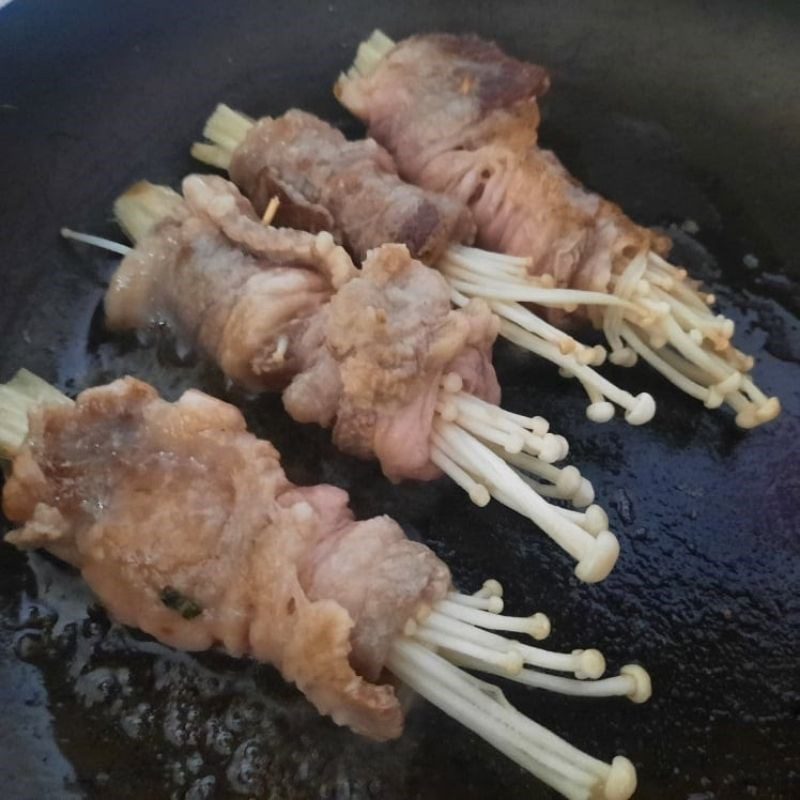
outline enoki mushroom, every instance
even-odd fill
[[[577,561],[575,575],[589,583],[605,578],[616,561],[619,551],[618,540],[608,529],[608,518],[599,506],[593,505],[594,491],[590,483],[572,466],[560,468],[552,463],[563,459],[569,450],[566,440],[549,432],[547,421],[540,417],[529,418],[506,411],[463,392],[459,376],[452,372],[443,379],[433,429],[431,459],[462,488],[477,505],[484,505],[493,497],[534,522]],[[584,512],[577,512],[548,503],[546,497],[566,501]]]
[[[630,797],[636,789],[636,770],[628,759],[618,756],[609,764],[587,755],[515,709],[497,686],[472,675],[465,669],[502,677],[530,686],[575,696],[592,697],[626,696],[635,703],[645,702],[651,695],[650,677],[640,665],[625,665],[616,677],[601,679],[605,671],[605,659],[595,648],[558,654],[496,633],[502,631],[526,634],[539,641],[547,636],[550,628],[548,619],[539,613],[529,618],[502,617],[502,586],[490,579],[476,595],[453,594],[408,622],[403,635],[393,644],[386,667],[430,702],[492,744],[497,749],[568,798],[585,800],[598,797],[619,800]],[[574,677],[557,676],[551,672],[571,673]]]
[[[408,622],[403,636],[392,645],[387,667],[413,689],[566,797],[585,800],[598,797],[619,800],[630,797],[636,789],[636,770],[628,759],[618,756],[609,764],[583,753],[515,709],[498,687],[470,674],[467,670],[499,676],[530,686],[570,695],[589,697],[625,696],[634,702],[643,703],[652,695],[649,674],[638,664],[625,665],[616,677],[601,679],[606,667],[602,654],[594,649],[556,653],[500,635],[496,631],[522,632],[537,640],[547,637],[550,625],[541,613],[528,618],[502,617],[502,586],[490,579],[476,595],[453,594]],[[571,673],[574,677],[557,676],[550,672]]]
[[[642,667],[632,664],[623,667],[617,677],[603,678],[606,663],[601,653],[594,649],[553,652],[506,635],[520,633],[540,642],[550,633],[550,621],[541,613],[526,617],[503,616],[502,585],[490,579],[472,596],[453,591],[432,606],[420,608],[391,646],[385,666],[404,683],[527,770],[572,800],[588,800],[600,797],[610,800],[627,800],[636,789],[636,771],[631,761],[619,755],[609,764],[586,754],[512,707],[499,687],[471,674],[476,671],[568,695],[588,697],[624,696],[639,704],[651,697],[650,677]],[[29,409],[44,404],[72,404],[71,400],[31,373],[23,369],[7,384],[0,388],[0,457],[13,458],[27,438]]]
[[[632,366],[641,358],[681,390],[713,409],[727,403],[736,413],[736,423],[743,428],[753,428],[777,417],[781,409],[778,398],[765,396],[749,375],[754,359],[736,349],[731,341],[734,331],[733,321],[710,310],[716,298],[700,289],[699,282],[690,279],[685,269],[675,267],[650,250],[641,251],[626,261],[614,265],[608,292],[588,292],[555,288],[550,276],[530,276],[530,259],[506,257],[473,248],[451,246],[438,267],[449,278],[458,302],[471,297],[482,297],[504,321],[502,334],[521,346],[558,364],[552,346],[576,350],[576,362],[586,364],[585,348],[549,327],[523,303],[569,311],[584,305],[593,324],[602,331],[610,348],[609,361],[620,366]],[[600,422],[614,414],[605,401],[624,406],[628,421],[635,424],[650,418],[655,408],[651,397],[639,395],[637,409],[631,407],[632,398],[611,385],[603,386],[585,371],[576,371],[571,364],[561,364],[564,374],[577,376],[592,400],[587,412],[590,418]],[[360,47],[347,77],[368,77],[396,43],[380,31],[375,31]],[[602,359],[599,350],[592,364]]]
[[[528,276],[526,265],[520,265],[517,272],[496,270],[491,277],[486,274],[484,252],[474,248],[450,247],[439,267],[462,298],[483,297],[504,321],[502,334],[535,353],[542,346],[518,331],[528,329],[530,311],[521,303],[568,309],[579,304],[592,306],[589,315],[602,330],[611,348],[608,359],[617,366],[631,367],[641,358],[684,392],[704,403],[707,408],[716,408],[726,403],[736,411],[736,423],[743,428],[752,428],[774,419],[780,412],[780,401],[761,392],[748,374],[755,362],[731,344],[734,327],[732,320],[712,313],[709,306],[715,298],[700,291],[684,270],[673,266],[653,252],[641,253],[632,259],[622,271],[611,278],[612,294],[541,287],[542,280]],[[600,406],[587,412],[591,419],[602,422]],[[593,384],[583,381],[591,399]],[[581,374],[565,366],[566,371],[581,379]],[[571,295],[575,298],[571,306],[563,303]],[[581,299],[579,295],[593,295],[592,299]],[[613,393],[604,395],[614,400]]]
[[[470,296],[482,296],[502,320],[501,335],[557,365],[565,374],[577,377],[590,399],[586,415],[595,422],[605,422],[615,415],[615,404],[624,410],[625,418],[630,424],[639,425],[648,422],[655,412],[655,401],[645,392],[635,396],[621,389],[592,368],[605,360],[606,350],[601,346],[588,347],[545,321],[529,308],[519,303],[527,302],[573,309],[579,304],[631,305],[623,299],[596,292],[555,290],[545,280],[541,287],[533,284],[526,287],[523,296],[519,298],[519,288],[501,286],[493,292],[475,293],[472,278],[474,269],[491,283],[493,275],[515,275],[524,269],[529,260],[452,244],[440,264],[435,265],[451,284],[453,304],[464,306]],[[233,153],[245,138],[254,120],[220,103],[204,127],[205,143],[195,143],[191,149],[192,156],[204,163],[227,171]]]
[[[619,544],[615,535],[608,530],[608,517],[599,506],[593,505],[594,489],[574,466],[558,467],[553,463],[563,460],[569,451],[565,437],[550,433],[547,421],[540,417],[528,417],[506,411],[464,392],[460,377],[454,372],[443,377],[437,404],[431,442],[431,460],[469,495],[474,504],[485,506],[492,497],[533,522],[576,561],[575,574],[584,582],[598,582],[608,575],[618,558]],[[155,187],[152,193],[147,190],[148,184],[140,184],[117,202],[116,212],[121,225],[135,241],[147,232],[168,202],[168,192],[176,203],[180,195],[164,187]],[[125,246],[65,229],[61,232],[68,238],[121,253]],[[282,360],[280,341],[272,360]],[[551,500],[571,504],[572,509],[562,507]],[[147,209],[151,196],[157,209]]]

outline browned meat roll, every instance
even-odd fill
[[[620,547],[603,510],[593,504],[594,490],[574,467],[554,467],[569,449],[565,439],[549,433],[546,421],[507,412],[496,406],[500,393],[490,356],[499,321],[482,300],[467,301],[462,309],[451,309],[449,284],[438,272],[413,259],[404,245],[384,245],[369,252],[359,272],[327,233],[310,234],[265,226],[233,184],[218,177],[189,176],[184,182],[184,198],[164,187],[139,184],[117,201],[115,213],[138,244],[124,258],[109,288],[107,310],[110,328],[125,328],[165,321],[214,360],[230,377],[255,390],[281,386],[286,409],[296,420],[333,427],[333,440],[341,450],[362,458],[377,458],[389,479],[431,479],[445,473],[466,490],[476,504],[485,505],[492,496],[532,520],[577,561],[576,574],[584,581],[602,581],[617,560]],[[585,512],[565,509],[544,498],[564,499]]]
[[[221,178],[191,177],[184,182],[184,200],[174,192],[143,183],[133,187],[120,202],[117,213],[126,221],[129,234],[141,242],[125,257],[110,284],[105,301],[107,326],[117,330],[144,328],[155,323],[167,322],[190,344],[203,350],[235,382],[254,391],[284,388],[309,357],[303,345],[314,318],[338,288],[357,273],[348,255],[325,233],[310,235],[296,230],[265,227],[235,187]]]
[[[333,426],[335,443],[344,451],[365,458],[377,457],[390,478],[429,478],[439,474],[429,455],[432,424],[442,376],[454,372],[472,395],[492,403],[499,399],[499,389],[491,363],[491,346],[496,335],[496,318],[478,300],[463,311],[451,310],[446,282],[434,271],[412,259],[403,245],[373,250],[359,273],[327,233],[313,234],[264,226],[233,184],[214,176],[190,176],[183,183],[184,199],[172,192],[172,207],[161,220],[151,226],[117,270],[106,296],[106,317],[111,329],[139,328],[167,320],[179,334],[210,356],[231,379],[252,390],[283,388],[286,408],[299,421]],[[167,196],[167,189],[137,185],[118,202],[117,213],[133,236],[152,199]]]
[[[344,105],[367,123],[370,133],[393,154],[404,176],[410,181],[461,200],[471,208],[478,225],[480,245],[492,251],[531,258],[531,273],[552,275],[558,286],[604,291],[609,287],[614,257],[651,246],[663,254],[669,241],[635,225],[614,205],[585,189],[570,176],[552,153],[537,147],[539,116],[537,98],[546,92],[550,82],[546,69],[511,58],[498,47],[475,36],[436,34],[410,37],[392,48],[369,75],[352,74],[337,83],[337,95]]]
[[[355,522],[344,491],[331,486],[298,487],[287,481],[276,449],[248,433],[239,410],[193,389],[174,403],[164,402],[150,386],[129,377],[82,392],[75,402],[24,370],[0,390],[0,457],[12,460],[3,492],[3,512],[20,527],[6,538],[20,548],[43,548],[76,567],[116,621],[139,628],[168,645],[187,650],[219,649],[270,663],[336,722],[379,741],[400,735],[405,717],[389,672],[556,788],[576,798],[598,791],[611,800],[629,797],[636,785],[635,769],[621,756],[608,765],[581,752],[512,708],[499,689],[461,670],[460,665],[534,686],[584,696],[626,695],[640,703],[650,695],[649,677],[641,667],[629,665],[616,677],[598,680],[606,665],[596,649],[557,654],[490,631],[514,631],[542,639],[549,633],[549,621],[541,614],[520,618],[502,616],[502,586],[491,580],[474,596],[452,591],[449,569],[426,546],[410,541],[388,516]],[[571,679],[540,671],[573,672]]]
[[[297,227],[331,231],[358,260],[363,260],[368,251],[384,243],[404,243],[414,258],[435,261],[452,241],[471,243],[476,227],[463,203],[404,182],[398,177],[393,158],[372,139],[350,142],[337,130],[313,115],[294,109],[277,118],[266,117],[254,123],[233,154],[229,168],[231,177],[262,214],[271,198],[276,196],[282,201],[277,221]]]
[[[31,414],[28,441],[16,457],[2,496],[5,515],[24,527],[8,536],[16,546],[45,548],[77,567],[114,618],[184,651],[220,646],[236,657],[247,655],[277,666],[286,680],[296,683],[322,713],[373,738],[386,739],[400,734],[403,714],[392,687],[378,682],[391,642],[420,604],[431,605],[445,596],[451,583],[447,567],[422,545],[409,541],[395,522],[386,517],[355,523],[344,492],[332,486],[296,487],[284,475],[276,449],[247,432],[242,414],[234,407],[196,391],[187,392],[175,403],[164,402],[150,386],[129,377],[81,394],[76,403],[40,408]],[[356,546],[370,559],[371,570],[358,576],[357,588],[346,556]]]
[[[420,230],[416,223],[391,230],[375,223],[386,215],[383,209],[395,208],[400,215],[409,206],[408,197],[423,192],[392,174],[392,180],[372,181],[356,213],[342,214],[342,202],[350,209],[360,192],[339,194],[329,190],[332,184],[351,184],[348,162],[316,140],[338,142],[342,148],[375,152],[373,141],[346,142],[341,133],[315,116],[293,110],[276,120],[269,118],[257,122],[221,104],[207,121],[205,133],[212,143],[196,143],[191,151],[198,159],[229,171],[232,178],[257,206],[284,224],[296,224],[314,232],[321,212],[328,212],[328,224],[346,243],[356,241],[375,247],[394,240],[407,245],[413,253],[419,250],[418,239],[410,232]],[[635,396],[616,387],[593,370],[591,365],[601,363],[607,353],[602,346],[587,347],[517,303],[504,303],[503,286],[499,296],[485,290],[482,297],[502,319],[500,334],[552,361],[568,373],[577,376],[587,388],[591,403],[586,414],[595,421],[605,421],[615,414],[612,402],[625,409],[627,421],[638,425],[650,420],[656,405],[648,393]],[[526,274],[527,259],[499,255],[464,246],[459,233],[445,213],[432,213],[428,217],[432,227],[424,227],[437,248],[423,248],[422,257],[449,279],[451,302],[462,307],[468,303],[467,294],[481,294],[468,279],[489,280],[496,271],[501,279]],[[577,302],[604,306],[622,301],[612,295],[578,290],[556,290],[552,287],[530,287],[522,285],[528,300],[554,305]],[[285,152],[291,155],[291,163],[303,165],[293,170],[293,180],[314,203],[315,214],[298,212],[297,200],[289,197],[270,177],[286,159]],[[448,199],[441,194],[425,190],[426,205],[433,209],[442,207]],[[563,309],[550,307],[547,313],[564,317]],[[520,290],[520,281],[504,293]],[[382,161],[390,158],[386,151],[380,150]],[[477,258],[477,271],[470,271]]]
[[[738,425],[749,429],[774,419],[781,412],[778,398],[765,396],[749,375],[754,360],[733,347],[734,322],[709,310],[715,297],[700,290],[699,283],[665,260],[670,239],[634,223],[615,205],[592,192],[572,178],[554,154],[537,146],[538,99],[550,85],[545,69],[507,56],[498,46],[475,37],[438,34],[413,36],[397,44],[378,31],[361,45],[353,67],[336,83],[335,92],[340,101],[367,124],[370,135],[395,156],[401,174],[411,182],[465,203],[474,214],[480,246],[512,258],[504,262],[480,252],[450,253],[439,266],[465,297],[484,297],[503,318],[503,334],[522,346],[541,353],[540,326],[520,303],[534,303],[548,308],[550,320],[562,327],[572,318],[587,318],[603,332],[611,349],[610,361],[628,367],[641,358],[683,391],[715,409],[724,403],[734,408]],[[614,392],[591,380],[589,417],[601,422],[613,413]],[[652,400],[625,414],[631,423],[645,421],[654,411]]]

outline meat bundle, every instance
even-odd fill
[[[139,628],[168,645],[187,650],[221,649],[272,664],[302,691],[320,712],[368,737],[384,741],[401,735],[404,715],[390,672],[567,797],[625,799],[633,793],[637,779],[631,762],[619,756],[609,765],[581,752],[512,708],[499,689],[461,670],[461,666],[569,694],[627,696],[640,703],[650,695],[649,677],[641,667],[629,664],[618,677],[596,681],[606,666],[596,649],[555,654],[490,631],[516,631],[542,638],[550,631],[546,616],[503,617],[500,586],[492,580],[474,597],[453,591],[448,568],[426,546],[409,540],[388,516],[355,522],[344,491],[331,486],[298,487],[286,479],[275,447],[249,434],[239,410],[193,389],[174,403],[163,401],[149,385],[128,377],[84,392],[74,402],[31,374],[23,371],[0,389],[0,455],[12,461],[3,496],[3,513],[20,526],[7,540],[21,548],[44,548],[77,568],[116,621]],[[576,678],[555,676],[541,670],[573,672]]]
[[[513,414],[498,408],[499,390],[489,356],[498,321],[483,301],[473,300],[457,311],[450,308],[448,284],[436,271],[411,258],[405,245],[386,245],[369,252],[360,272],[327,232],[314,234],[266,226],[233,184],[216,176],[190,176],[183,182],[184,198],[164,187],[139,184],[120,198],[115,208],[118,219],[138,245],[123,259],[106,296],[106,322],[111,329],[139,329],[163,321],[213,359],[228,376],[250,390],[282,389],[285,408],[297,421],[333,427],[334,442],[345,452],[364,458],[377,458],[389,479],[431,479],[445,472],[481,506],[492,496],[532,520],[577,561],[575,573],[591,583],[605,578],[618,558],[619,546],[602,509],[592,504],[594,490],[574,467],[558,468],[552,463],[566,456],[566,440],[548,432],[545,420]],[[565,499],[583,510],[571,510],[549,502],[545,498]]]
[[[371,139],[348,142],[339,130],[309,113],[294,109],[277,118],[266,117],[255,121],[221,104],[208,120],[204,133],[212,143],[195,143],[191,153],[201,161],[228,170],[231,178],[253,203],[258,213],[276,208],[276,221],[315,230],[321,221],[357,258],[369,249],[391,242],[405,243],[412,255],[448,275],[451,301],[462,308],[469,302],[458,279],[447,271],[447,264],[470,266],[479,254],[485,272],[520,271],[526,259],[498,255],[465,246],[473,241],[476,229],[472,215],[462,201],[405,182],[398,174],[390,154]],[[586,347],[519,303],[502,303],[488,295],[486,301],[501,318],[501,334],[527,347],[582,382],[591,400],[586,414],[595,421],[607,421],[614,413],[614,403],[623,408],[627,422],[637,425],[650,421],[656,405],[647,392],[634,396],[614,385],[591,367],[606,358],[602,346]],[[560,290],[556,298],[552,289],[528,287],[527,300],[597,303],[623,303],[619,298],[595,292]]]
[[[780,402],[763,394],[748,375],[754,360],[732,347],[733,322],[708,310],[714,298],[700,291],[696,282],[664,259],[670,241],[631,222],[618,207],[585,189],[567,173],[554,154],[537,146],[538,99],[550,87],[545,69],[510,58],[496,46],[474,36],[416,35],[397,44],[378,31],[360,47],[353,68],[339,79],[335,92],[341,102],[367,124],[371,136],[392,153],[404,178],[467,204],[474,217],[479,245],[495,252],[521,257],[524,262],[500,264],[480,253],[454,254],[461,257],[446,258],[441,267],[464,297],[484,296],[505,320],[504,333],[524,346],[531,340],[524,332],[527,317],[516,306],[522,302],[562,306],[563,286],[607,295],[609,303],[585,307],[589,318],[605,333],[614,363],[627,366],[642,358],[684,391],[713,408],[725,403],[734,408],[738,425],[748,428],[767,422],[780,413]],[[530,294],[531,287],[553,287],[552,303]]]

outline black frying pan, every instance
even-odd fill
[[[598,645],[614,669],[633,655],[647,665],[654,679],[655,698],[642,708],[614,700],[588,701],[510,690],[522,709],[598,756],[627,753],[640,769],[641,798],[787,798],[800,796],[799,544],[796,517],[800,492],[800,351],[796,219],[800,204],[800,22],[795,3],[679,2],[396,3],[377,8],[363,0],[299,4],[276,2],[137,2],[17,0],[0,12],[0,292],[1,378],[23,364],[73,391],[129,372],[154,382],[171,397],[190,384],[231,398],[218,376],[199,365],[177,363],[167,340],[148,350],[104,333],[99,303],[114,260],[58,240],[60,225],[118,236],[108,216],[113,197],[139,178],[175,182],[195,166],[186,153],[217,100],[259,115],[301,105],[359,132],[329,93],[334,76],[351,61],[356,43],[378,25],[396,38],[418,30],[476,31],[554,70],[554,89],[545,101],[542,137],[580,178],[621,204],[641,223],[670,226],[682,260],[709,283],[739,327],[739,342],[759,357],[758,382],[784,400],[784,415],[771,426],[743,435],[726,414],[708,412],[643,369],[614,376],[657,395],[660,413],[645,429],[587,423],[580,390],[557,378],[550,367],[500,345],[496,360],[508,407],[540,411],[572,440],[575,462],[590,475],[622,541],[623,554],[613,575],[599,587],[578,586],[563,555],[502,506],[478,511],[448,484],[389,486],[374,466],[337,455],[324,432],[293,425],[272,398],[244,404],[251,425],[281,448],[290,477],[299,482],[328,480],[347,488],[361,517],[387,511],[446,558],[466,589],[490,575],[504,581],[511,610],[545,610],[554,621],[554,646]],[[418,702],[402,740],[385,746],[366,742],[322,719],[271,670],[216,656],[181,657],[115,627],[86,598],[76,577],[45,557],[26,558],[3,545],[0,633],[0,795],[8,800],[73,797],[129,798],[208,797],[432,798],[549,797],[547,790],[436,711]],[[700,226],[693,236],[680,229],[687,219]]]

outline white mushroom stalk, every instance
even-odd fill
[[[506,411],[464,392],[460,376],[450,372],[443,378],[435,413],[431,443],[431,460],[467,493],[478,506],[485,506],[492,497],[532,521],[576,561],[575,574],[585,582],[598,582],[607,576],[616,562],[619,552],[619,541],[608,529],[608,516],[595,504],[593,486],[574,466],[559,467],[553,464],[567,456],[568,444],[564,437],[549,433],[547,421],[540,417],[526,417]],[[570,503],[576,510],[564,508],[549,502],[547,498]]]
[[[750,429],[775,419],[781,412],[779,398],[765,396],[748,375],[753,366],[753,359],[736,349],[731,342],[734,331],[734,321],[710,310],[716,298],[700,290],[699,283],[689,277],[686,270],[672,265],[650,250],[641,251],[613,271],[608,292],[566,290],[554,287],[550,276],[530,276],[530,260],[505,257],[478,249],[452,246],[437,267],[449,278],[454,289],[462,298],[482,297],[505,322],[500,333],[528,350],[554,361],[552,349],[545,353],[542,342],[573,348],[571,337],[559,340],[540,318],[522,303],[571,311],[582,305],[595,326],[602,330],[610,348],[609,361],[619,366],[633,366],[640,358],[680,389],[713,409],[727,403],[736,413],[736,424]],[[578,372],[566,364],[561,364],[564,374],[577,376],[592,400],[586,415],[598,422],[613,415],[612,402],[624,407],[629,422],[642,418],[645,401],[641,398],[638,414],[630,411],[631,394],[605,391],[588,371]],[[396,43],[378,29],[359,46],[354,63],[342,80],[369,76]],[[582,346],[574,344],[577,362],[599,364],[599,349],[594,360],[588,361]],[[647,407],[656,408],[648,394]]]
[[[582,800],[593,798],[625,800],[633,795],[637,783],[635,768],[627,758],[618,756],[609,764],[584,753],[512,707],[499,687],[471,675],[466,669],[503,677],[530,686],[571,695],[590,697],[625,696],[637,703],[645,702],[652,695],[649,674],[639,665],[625,665],[617,677],[602,679],[606,664],[601,652],[593,649],[555,653],[493,632],[498,630],[519,632],[540,640],[549,633],[549,621],[541,614],[520,618],[502,617],[502,587],[495,581],[487,581],[476,595],[451,594],[431,608],[424,608],[406,625],[402,636],[392,644],[386,667],[418,693],[567,798]],[[571,673],[574,677],[555,676],[549,672]]]
[[[135,243],[141,240],[159,223],[170,216],[183,203],[180,194],[165,186],[142,181],[133,186],[116,200],[114,210],[117,221],[131,241]],[[109,251],[124,256],[131,252],[132,247],[109,239],[75,231],[65,227],[61,229],[61,235],[65,238]],[[277,205],[271,205],[269,209],[273,215],[277,209]]]
[[[522,348],[557,365],[564,377],[576,377],[590,400],[585,412],[589,419],[600,424],[614,418],[617,406],[623,410],[625,419],[631,425],[641,425],[651,421],[657,407],[652,396],[645,392],[634,395],[622,389],[595,370],[606,359],[606,349],[599,345],[590,348],[547,322],[523,303],[529,302],[572,311],[580,304],[617,306],[620,299],[603,293],[550,288],[546,279],[525,285],[497,288],[497,281],[488,278],[496,287],[484,290],[484,284],[463,280],[464,269],[452,269],[452,264],[491,255],[493,263],[498,263],[495,253],[451,244],[437,267],[448,280],[452,288],[452,301],[459,306],[465,305],[471,297],[482,297],[501,320],[500,335]]]
[[[559,366],[565,373],[576,376],[589,396],[588,417],[595,422],[606,422],[614,416],[616,406],[622,408],[629,423],[637,425],[650,421],[655,411],[654,399],[646,393],[635,396],[621,389],[592,369],[606,359],[606,349],[599,345],[590,348],[548,323],[522,302],[556,306],[573,311],[579,304],[625,306],[632,305],[624,299],[604,293],[554,289],[545,276],[536,285],[527,281],[527,266],[530,260],[452,244],[436,267],[448,280],[452,288],[452,302],[462,307],[472,295],[483,297],[503,322],[500,333],[514,343]],[[192,144],[191,155],[204,163],[227,171],[234,152],[255,121],[221,103],[209,118],[203,132],[208,142]]]
[[[576,561],[575,574],[582,582],[595,583],[607,577],[617,561],[620,547],[616,536],[608,530],[608,517],[600,507],[593,504],[595,493],[591,483],[573,466],[558,467],[554,464],[567,456],[569,448],[566,438],[549,432],[549,423],[540,416],[527,417],[507,411],[463,391],[462,379],[455,373],[447,373],[441,381],[432,430],[430,456],[433,463],[469,495],[474,504],[483,507],[494,498],[534,523]],[[167,214],[180,195],[167,188],[142,183],[121,197],[115,204],[115,215],[133,240],[143,237],[160,219],[158,213]],[[104,239],[67,231],[68,238],[120,253],[125,246]],[[288,341],[284,338],[278,340],[272,359],[279,362],[283,359]],[[549,501],[570,504],[571,509]],[[146,208],[152,198],[155,209]]]
[[[340,79],[344,78],[367,77],[373,73],[379,63],[395,46],[396,42],[379,29],[375,29],[370,36],[359,44],[354,62],[347,74],[340,75]]]
[[[709,310],[714,296],[702,293],[684,269],[676,268],[651,251],[642,252],[629,261],[621,272],[611,276],[609,293],[554,288],[549,276],[530,276],[525,258],[503,264],[485,251],[452,245],[437,266],[452,284],[457,304],[475,297],[483,298],[502,320],[501,334],[519,345],[558,364],[567,375],[578,377],[592,400],[586,415],[595,421],[604,421],[614,415],[613,402],[625,409],[628,422],[647,421],[656,407],[649,395],[634,396],[606,384],[588,365],[599,362],[587,357],[585,348],[541,319],[524,304],[560,309],[569,312],[582,305],[595,325],[602,330],[610,348],[609,361],[618,366],[631,367],[641,358],[684,392],[714,409],[725,403],[735,409],[737,425],[750,429],[773,419],[780,413],[779,399],[762,394],[748,375],[754,361],[732,345],[733,321]]]
[[[20,369],[8,383],[0,385],[0,458],[9,459],[14,457],[26,440],[28,433],[28,416],[31,409],[41,405],[71,405],[73,401],[48,383],[26,369]]]
[[[66,227],[62,227],[60,231],[61,236],[65,238],[102,249],[123,256],[127,255],[132,249],[130,246],[102,237],[75,231]]]

